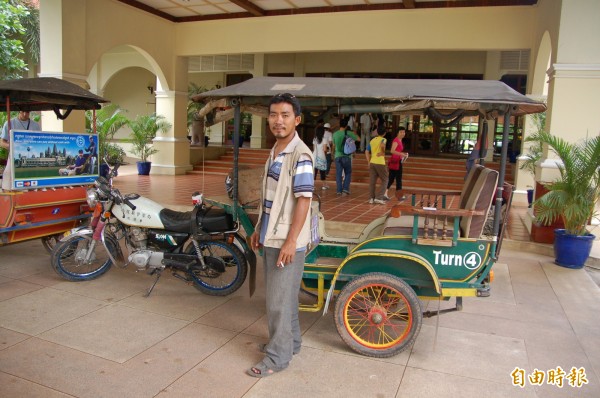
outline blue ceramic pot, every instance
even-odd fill
[[[564,229],[555,229],[555,236],[554,246],[555,258],[555,263],[564,267],[576,269],[582,268],[590,254],[595,235],[591,234],[580,236],[568,234]]]
[[[144,162],[138,161],[140,162],[137,162],[138,175],[149,175],[151,168],[151,162]]]

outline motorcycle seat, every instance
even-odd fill
[[[191,233],[191,227],[192,211],[184,212],[177,211],[165,208],[160,211],[159,215],[160,219],[166,230],[176,232]]]
[[[159,214],[160,219],[166,230],[175,232],[192,233],[198,232],[213,233],[225,232],[234,230],[235,226],[231,215],[226,213],[224,209],[212,207],[204,207],[194,211],[184,212],[175,211],[167,208],[161,210]],[[192,221],[195,213],[195,228],[192,227]]]

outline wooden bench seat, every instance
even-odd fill
[[[411,235],[416,243],[448,246],[456,243],[457,237],[480,238],[495,193],[498,181],[498,172],[479,165],[473,167],[466,179],[461,192],[418,190],[403,192],[411,195],[411,203],[394,206],[384,226],[383,235]],[[458,196],[458,208],[452,208],[452,203]]]

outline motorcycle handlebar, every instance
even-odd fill
[[[136,206],[128,199],[124,197],[123,196],[117,188],[112,189],[112,194],[115,199],[116,204],[120,204],[122,203],[127,205],[132,210],[136,210]]]
[[[136,210],[136,206],[131,203],[130,200],[125,198],[124,200],[123,200],[125,204],[129,206],[131,209],[132,210]]]

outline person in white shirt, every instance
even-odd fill
[[[364,152],[368,144],[370,139],[372,122],[372,118],[370,113],[363,113],[359,119],[361,128],[361,133],[360,152]]]
[[[323,140],[327,145],[327,150],[326,154],[327,166],[326,173],[325,171],[326,176],[329,174],[332,162],[332,152],[331,150],[333,141],[332,136],[331,127],[330,123],[325,123],[323,126],[325,130]]]
[[[0,147],[9,150],[10,148],[10,141],[9,130],[22,130],[41,131],[41,127],[37,122],[30,119],[30,110],[21,110],[16,118],[10,120],[10,129],[7,121],[2,128],[0,136]],[[12,162],[9,153],[9,157],[2,176],[2,189],[10,190],[12,186]]]

